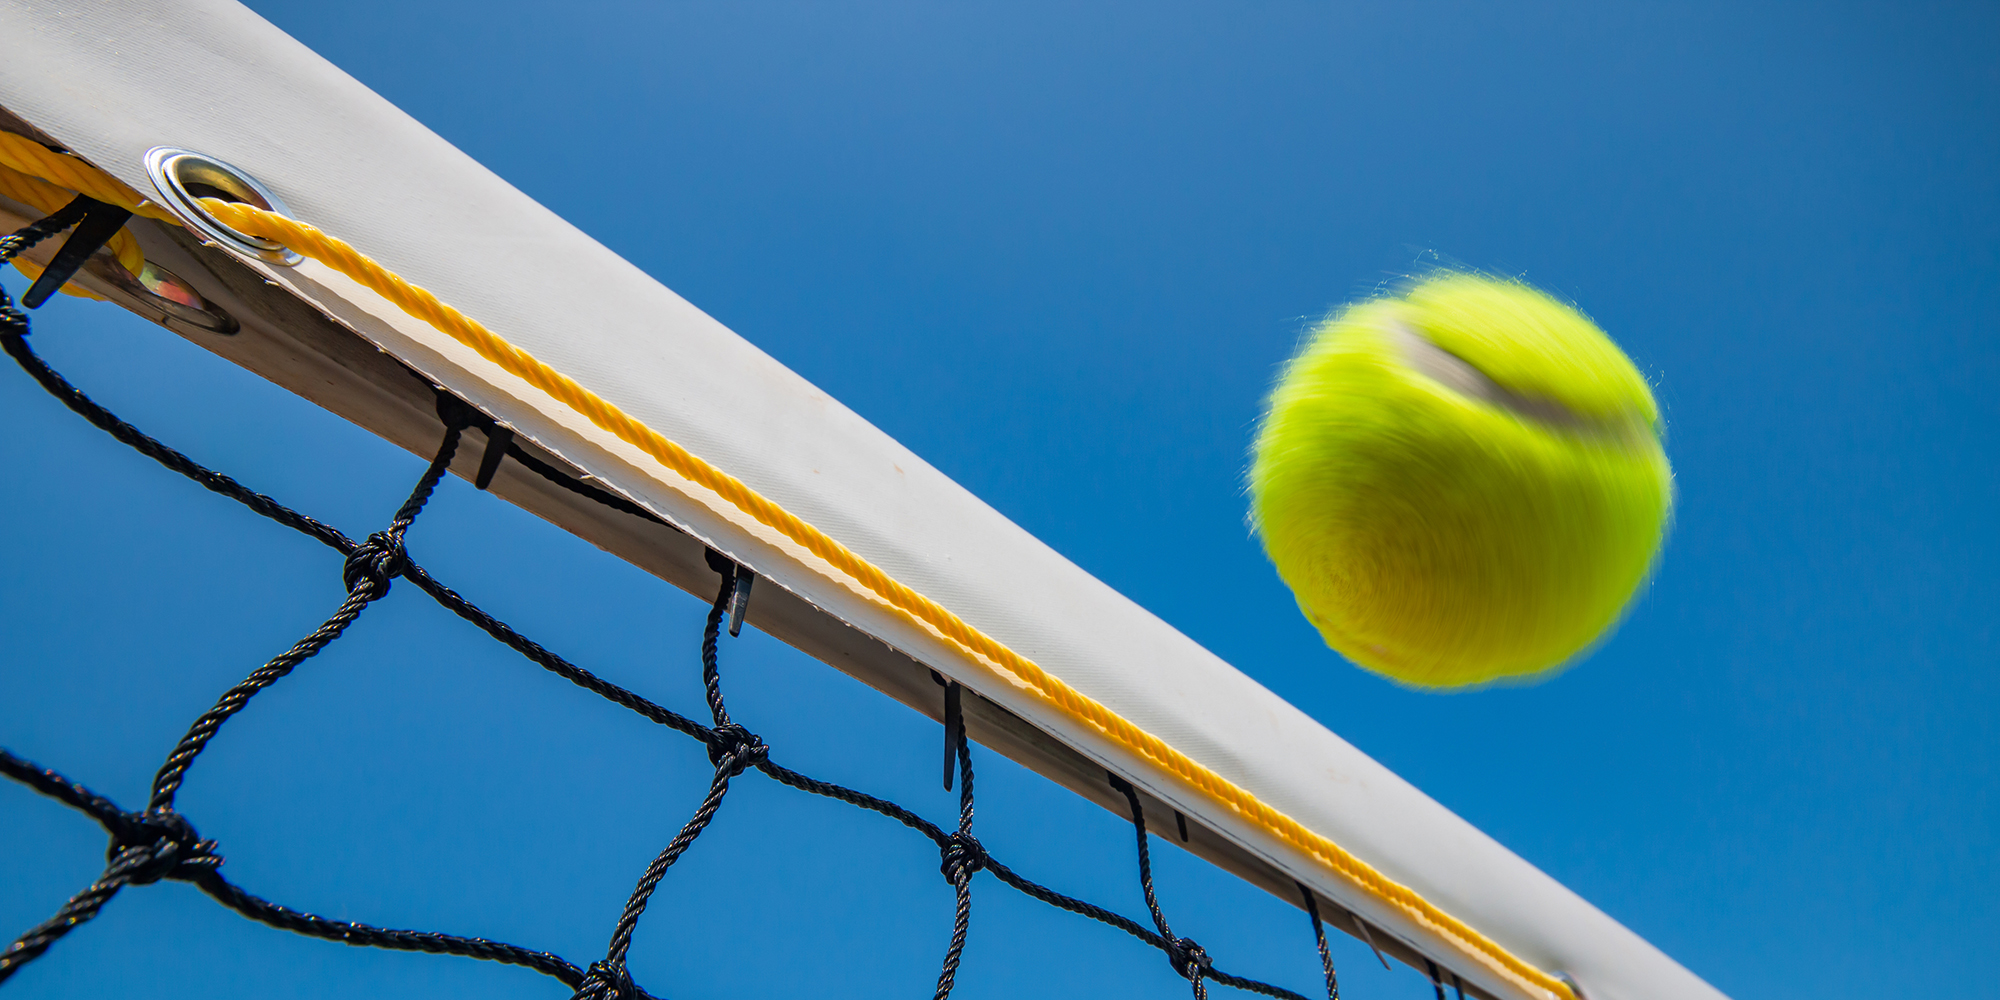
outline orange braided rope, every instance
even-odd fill
[[[434,294],[399,277],[340,240],[309,225],[246,205],[205,198],[200,203],[222,224],[247,235],[276,241],[349,277],[498,366],[538,388],[623,441],[642,450],[679,475],[711,491],[861,584],[891,607],[976,656],[1009,671],[1053,705],[1317,860],[1361,889],[1408,914],[1421,925],[1479,955],[1526,984],[1540,988],[1562,1000],[1577,1000],[1568,984],[1530,964],[1338,846],[1080,692],[889,575],[822,532],[635,419],[440,300]]]

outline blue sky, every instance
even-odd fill
[[[1283,695],[1738,999],[1939,993],[1978,981],[2000,925],[1996,870],[1996,393],[2000,380],[2000,16],[1991,5],[1213,4],[392,4],[256,3],[259,12],[838,398],[1070,557]],[[1583,665],[1541,686],[1450,696],[1410,693],[1346,665],[1317,642],[1245,529],[1240,481],[1262,393],[1312,317],[1436,258],[1526,277],[1590,311],[1658,386],[1680,501],[1658,577],[1619,634]],[[699,750],[547,678],[405,588],[230,725],[192,775],[181,804],[253,892],[329,916],[495,937],[591,960],[640,870],[698,800],[707,772]],[[172,741],[227,686],[317,624],[340,598],[337,558],[154,467],[0,371],[6,562],[0,576],[0,743],[135,805]],[[891,825],[752,778],[662,887],[632,955],[640,982],[672,997],[927,995],[950,927],[950,897],[929,844]],[[37,315],[37,348],[108,405],[179,447],[358,536],[384,523],[423,463],[114,308],[62,300]],[[248,924],[181,884],[132,891],[8,985],[20,997],[142,991],[156,996],[561,996],[552,980],[479,962],[348,949]],[[409,536],[414,555],[496,613],[592,669],[695,712],[698,602],[455,481]],[[728,648],[733,710],[797,767],[948,817],[933,725],[765,637],[751,632]],[[959,997],[1180,995],[1158,953],[981,880]],[[1141,917],[1127,826],[990,754],[981,754],[981,838],[1031,877]],[[1310,992],[1317,968],[1300,914],[1171,849],[1158,853],[1168,915],[1231,968]],[[41,921],[102,867],[102,835],[79,815],[0,783],[0,929]],[[1335,948],[1349,997],[1419,1000],[1429,987],[1343,938]]]

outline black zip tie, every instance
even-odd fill
[[[726,795],[731,779],[768,759],[768,746],[742,727],[730,721],[720,686],[718,652],[720,626],[739,582],[732,563],[711,549],[708,553],[709,564],[723,578],[706,620],[701,647],[704,684],[715,725],[709,736],[709,755],[715,769],[708,792],[695,812],[642,874],[616,926],[603,960],[593,965],[574,996],[603,1000],[631,996],[626,959],[636,927],[652,895],[669,870],[709,825]]]
[[[733,638],[739,636],[746,616],[752,587],[756,578],[755,573],[746,566],[737,564],[734,585],[729,612],[729,635]]]
[[[709,547],[705,554],[706,562],[712,570],[725,577],[725,589],[726,611],[730,636],[738,637],[746,613],[752,585],[756,577],[754,571]]]
[[[719,589],[706,619],[701,646],[701,662],[704,685],[712,718],[717,730],[731,725],[720,684],[719,661],[719,636],[721,624],[737,592],[742,578],[731,561],[710,549],[707,554],[709,564],[721,577]],[[711,743],[711,751],[716,745]]]
[[[1295,882],[1304,899],[1305,906],[1311,921],[1317,948],[1322,964],[1327,990],[1328,1000],[1339,1000],[1336,971],[1328,944],[1315,893],[1302,882]]]
[[[1428,975],[1434,988],[1435,1000],[1445,1000],[1443,983],[1440,977],[1438,967],[1435,961],[1427,957],[1425,961]]]
[[[1184,815],[1177,808],[1174,813],[1179,838],[1184,845],[1190,841],[1187,821]]]
[[[960,803],[958,828],[941,848],[940,872],[954,888],[955,901],[953,933],[942,965],[933,1000],[946,1000],[953,988],[968,936],[971,904],[970,882],[973,875],[992,864],[983,847],[972,835],[974,811],[974,775],[967,737],[962,723],[955,727],[953,740],[960,771]],[[958,685],[954,681],[947,689],[948,711],[956,710]],[[951,787],[948,775],[945,787]]]
[[[486,428],[487,444],[474,483],[475,487],[482,491],[487,490],[512,444],[514,435],[511,429],[495,424]]]
[[[127,209],[79,196],[78,200],[87,202],[84,215],[69,238],[22,297],[22,304],[28,309],[37,309],[63,285],[67,283],[95,252],[106,244],[133,216]]]
[[[1457,973],[1453,972],[1452,977],[1453,985],[1457,1000],[1464,1000],[1464,989],[1462,981]]]
[[[0,238],[0,265],[11,262],[22,252],[71,227],[83,218],[92,203],[90,199],[79,196],[57,211],[21,229]],[[30,324],[25,314],[18,309],[4,290],[0,288],[0,336],[10,342],[30,335]]]
[[[962,708],[962,687],[957,681],[947,681],[944,687],[944,755],[942,782],[944,790],[949,791],[953,788],[955,764],[964,735]]]
[[[1207,994],[1204,978],[1209,970],[1210,960],[1206,952],[1192,938],[1175,938],[1157,900],[1150,865],[1148,838],[1142,806],[1133,785],[1114,773],[1109,775],[1111,786],[1127,798],[1136,834],[1140,881],[1147,906],[1174,971],[1190,982],[1195,1000],[1206,1000]]]
[[[500,424],[493,418],[443,387],[433,385],[438,415],[445,424],[480,430],[486,435],[487,443],[473,481],[477,489],[486,492],[513,442],[513,432]]]
[[[1374,940],[1368,923],[1352,910],[1348,911],[1350,919],[1360,932],[1363,939],[1368,945],[1386,970],[1393,970],[1386,957]]]
[[[357,544],[338,531],[200,465],[120,420],[62,379],[26,346],[29,323],[0,290],[0,343],[45,390],[114,438],[209,489],[342,552],[350,601],[364,608],[400,575],[438,603],[538,665],[621,707],[704,743],[717,770],[710,797],[655,863],[662,874],[712,819],[728,780],[753,767],[782,784],[880,814],[929,838],[941,852],[941,870],[960,898],[953,936],[940,977],[939,999],[950,991],[962,954],[969,917],[969,879],[981,869],[1036,900],[1125,931],[1177,961],[1196,961],[1205,979],[1283,1000],[1306,1000],[1292,991],[1215,970],[1192,942],[1163,936],[1109,910],[1063,895],[1022,877],[989,855],[971,834],[972,776],[969,743],[961,724],[955,749],[962,775],[959,828],[951,834],[893,802],[800,774],[770,761],[764,743],[728,718],[721,699],[716,656],[720,622],[745,599],[754,574],[713,552],[724,581],[704,632],[703,667],[716,727],[702,725],[594,675],[534,643],[433,578],[405,554],[400,540],[442,478],[464,428],[493,426],[489,417],[440,390],[439,411],[447,439],[389,529]],[[0,751],[0,774],[91,815],[112,834],[111,868],[60,912],[0,955],[0,981],[101,909],[123,886],[163,879],[187,880],[243,916],[296,933],[357,945],[471,957],[521,966],[548,974],[586,996],[647,1000],[624,969],[631,931],[622,919],[623,945],[586,971],[553,955],[486,940],[328,920],[260,899],[227,882],[217,869],[222,858],[170,805],[188,766],[221,724],[259,691],[333,640],[359,612],[349,614],[340,611],[316,632],[232,690],[192,728],[156,779],[155,800],[167,805],[133,814],[60,775]],[[559,472],[510,443],[504,450],[532,471],[583,497],[657,523],[667,522],[624,499]],[[0,241],[0,263],[76,222],[84,208],[76,203]],[[658,877],[636,890],[627,912],[634,923]],[[1142,855],[1142,869],[1150,895],[1149,867]]]
[[[56,211],[19,230],[0,238],[0,263],[10,262],[22,252],[75,225],[84,218],[95,201],[85,196],[79,195]]]

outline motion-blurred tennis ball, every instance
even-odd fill
[[[1360,665],[1416,687],[1454,687],[1543,672],[1563,665],[1607,632],[1650,571],[1672,504],[1671,472],[1659,438],[1659,412],[1645,379],[1606,334],[1576,310],[1521,282],[1449,272],[1418,280],[1399,295],[1352,304],[1325,321],[1283,373],[1256,442],[1250,476],[1253,520],[1278,571],[1329,645]]]

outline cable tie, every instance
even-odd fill
[[[492,426],[494,420],[444,387],[432,385],[436,400],[436,413],[447,428],[468,428],[477,427],[483,429]]]
[[[76,224],[84,217],[92,200],[79,196],[54,213],[0,238],[0,264],[12,261],[21,253]],[[19,360],[26,351],[26,339],[32,329],[26,315],[14,306],[4,290],[0,288],[0,343],[4,343],[8,352]]]
[[[29,309],[38,308],[63,285],[68,282],[96,251],[105,245],[132,217],[131,211],[79,195],[78,200],[86,203],[83,218],[77,224],[71,235],[41,274],[22,297],[22,304]]]
[[[1374,953],[1385,969],[1392,969],[1391,965],[1373,937],[1369,925],[1357,914],[1350,910],[1348,912],[1351,920],[1360,932],[1363,939]]]
[[[1158,934],[1117,914],[1027,881],[990,856],[972,834],[972,778],[969,746],[965,745],[962,687],[932,670],[932,678],[946,689],[948,748],[963,770],[959,830],[950,834],[894,803],[771,765],[766,744],[723,712],[715,663],[717,628],[727,612],[740,625],[755,572],[711,549],[706,560],[724,579],[704,633],[704,673],[717,725],[708,729],[566,662],[480,610],[409,562],[401,539],[445,475],[464,430],[476,427],[488,432],[488,453],[512,454],[527,469],[605,504],[658,520],[633,503],[567,478],[498,436],[492,419],[440,389],[437,409],[446,431],[436,457],[389,527],[355,544],[340,533],[187,458],[104,411],[40,361],[26,346],[27,322],[0,291],[0,343],[48,392],[117,439],[207,488],[347,553],[341,574],[351,596],[321,628],[235,686],[191,728],[154,781],[154,809],[132,814],[58,774],[0,751],[0,774],[92,815],[111,832],[109,871],[52,918],[0,952],[0,981],[48,950],[49,945],[95,915],[123,886],[173,879],[193,882],[224,905],[268,925],[346,944],[459,955],[507,963],[551,975],[592,1000],[653,1000],[630,979],[623,960],[632,931],[659,879],[713,818],[731,778],[755,766],[786,785],[888,816],[938,842],[941,874],[958,889],[958,920],[937,996],[949,994],[966,933],[971,877],[983,869],[1032,898],[1116,927],[1166,951],[1177,973],[1189,979],[1199,1000],[1206,997],[1205,979],[1287,1000],[1305,1000],[1289,990],[1218,972],[1201,945],[1170,933],[1151,885],[1143,811],[1131,782],[1107,771],[1111,786],[1129,798],[1138,842],[1141,882]],[[222,856],[170,805],[189,764],[223,723],[255,695],[340,636],[368,603],[382,596],[395,576],[405,576],[440,604],[550,671],[645,717],[703,741],[717,772],[708,798],[642,878],[613,939],[613,954],[584,971],[553,955],[475,938],[374,927],[294,911],[248,894],[221,876]],[[83,199],[16,233],[0,237],[0,262],[78,222],[87,209]]]
[[[962,698],[962,687],[957,681],[949,681],[945,683],[944,700],[944,735],[943,788],[948,791],[953,788],[957,751],[963,729]]]
[[[709,547],[706,552],[706,561],[710,568],[732,582],[727,612],[728,632],[731,637],[738,637],[743,624],[756,574],[748,567]]]
[[[739,636],[747,611],[752,585],[756,578],[756,574],[743,564],[737,564],[735,572],[735,580],[730,602],[728,631],[731,637]]]
[[[512,430],[496,423],[485,428],[488,443],[482,457],[474,483],[475,487],[482,491],[487,490],[491,484],[514,439]]]
[[[495,419],[441,386],[434,385],[437,413],[447,428],[467,429],[476,428],[484,432],[488,441],[474,480],[475,487],[482,491],[487,490],[500,465],[512,446],[514,435],[511,429],[501,425]]]

